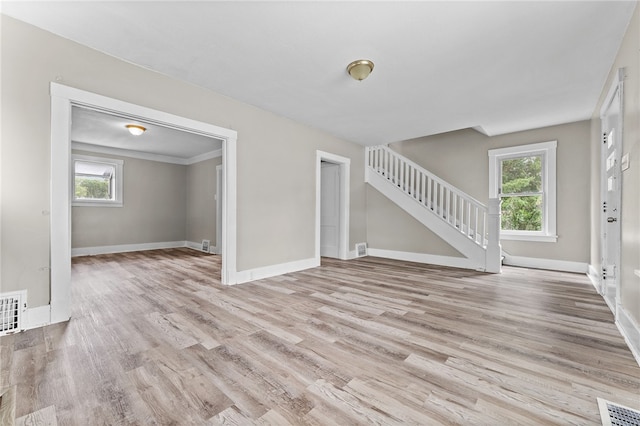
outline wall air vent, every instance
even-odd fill
[[[601,398],[597,398],[602,422],[603,426],[640,426],[640,411],[636,410],[605,400]]]
[[[357,243],[355,247],[356,249],[356,257],[362,257],[367,255],[367,244],[365,243]]]
[[[24,290],[22,291],[4,293],[0,294],[0,336],[22,331],[24,329],[22,320],[26,311],[27,292]]]

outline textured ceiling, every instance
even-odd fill
[[[598,1],[544,2],[310,2],[298,1],[276,2],[2,2],[2,12],[122,59],[213,90],[361,144],[380,144],[471,127],[492,135],[586,119],[591,116],[635,6],[635,2]],[[367,80],[357,83],[345,73],[347,63],[362,58],[374,60],[375,70]]]

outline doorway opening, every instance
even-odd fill
[[[226,284],[233,284],[237,283],[236,256],[236,150],[237,132],[231,130],[205,123],[73,88],[56,83],[51,83],[51,199],[50,222],[50,251],[51,255],[50,298],[51,314],[49,323],[54,323],[69,320],[71,311],[71,172],[71,128],[73,107],[77,107],[113,113],[174,129],[222,140],[222,156],[224,183],[222,189],[223,207],[222,214],[221,247],[225,255],[222,259],[221,283]]]
[[[345,260],[350,259],[349,244],[350,166],[350,159],[326,152],[317,151],[316,160],[316,239],[315,256],[319,265],[321,256],[333,257]]]

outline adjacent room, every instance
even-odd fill
[[[0,425],[184,424],[341,425],[364,424],[601,425],[640,425],[640,6],[639,1],[494,2],[398,1],[29,2],[0,2]]]

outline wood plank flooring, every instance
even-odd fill
[[[219,285],[219,258],[184,248],[77,258],[73,260],[73,316],[71,321],[0,338],[0,391],[15,384],[17,424],[98,425],[247,425],[466,424],[489,425],[600,425],[596,396],[640,409],[640,371],[613,322],[611,313],[584,275],[510,268],[498,275],[367,257],[346,262],[324,259],[322,267],[232,287]]]

